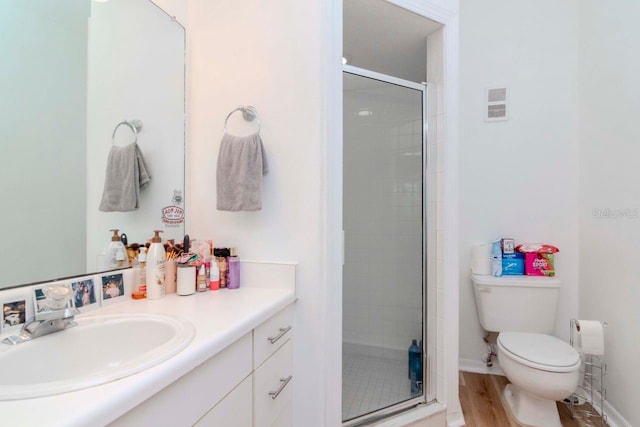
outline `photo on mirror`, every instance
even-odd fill
[[[101,279],[102,285],[102,301],[103,305],[107,305],[123,298],[125,294],[124,289],[124,281],[123,274],[121,273],[119,274],[115,274],[103,275]]]
[[[1,323],[3,332],[8,330],[21,328],[28,318],[27,307],[27,298],[23,296],[11,299],[5,300],[0,303],[2,307],[2,316]]]
[[[72,292],[70,284],[66,282],[57,282],[55,283],[49,284],[39,287],[33,289],[33,302],[36,313],[42,313],[46,311],[57,310],[69,308],[73,308],[73,303]],[[49,288],[58,289],[51,294],[56,295],[60,296],[59,303],[54,300],[50,300],[47,307],[46,289]]]
[[[95,280],[94,276],[82,277],[84,278],[74,279],[71,284],[73,292],[73,300],[75,307],[79,309],[82,312],[99,308],[99,302],[96,291]]]

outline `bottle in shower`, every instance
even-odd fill
[[[414,359],[420,359],[420,348],[418,347],[417,340],[413,339],[411,345],[408,350],[408,378],[411,378],[411,371]]]

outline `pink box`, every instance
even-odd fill
[[[554,263],[554,254],[538,253],[525,253],[525,274],[531,276],[547,276],[551,277],[555,276]]]

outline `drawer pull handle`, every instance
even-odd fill
[[[276,342],[290,330],[291,330],[292,327],[291,326],[287,326],[287,327],[279,329],[279,334],[274,337],[269,337],[268,340],[271,344],[274,344]]]
[[[271,396],[271,398],[275,400],[287,385],[291,380],[292,379],[292,375],[290,375],[286,378],[282,378],[280,379],[281,383],[279,387],[276,391],[273,391],[269,392],[269,396]]]

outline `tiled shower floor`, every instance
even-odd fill
[[[409,384],[407,358],[392,359],[388,358],[353,354],[343,354],[343,363],[342,408],[343,420],[348,420],[377,410],[412,398]]]

